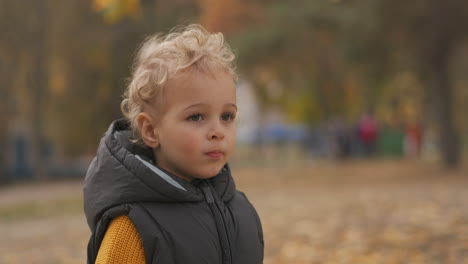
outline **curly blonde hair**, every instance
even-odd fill
[[[136,119],[138,115],[145,110],[145,106],[152,106],[156,101],[156,106],[162,103],[159,97],[161,92],[168,80],[178,73],[184,71],[190,67],[203,72],[213,72],[217,70],[224,70],[236,79],[237,76],[235,72],[233,63],[235,56],[229,46],[224,40],[222,33],[211,33],[206,30],[202,26],[193,24],[185,27],[176,27],[170,33],[165,36],[157,34],[146,39],[136,55],[134,63],[133,72],[128,85],[125,90],[121,104],[121,110],[123,114],[130,122],[135,142],[142,143],[138,124]]]

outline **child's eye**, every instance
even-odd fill
[[[204,120],[203,119],[203,118],[202,114],[197,113],[197,114],[190,115],[187,119],[188,121],[192,121],[196,122]]]
[[[223,121],[233,121],[235,117],[235,114],[230,112],[225,112],[227,113],[223,113],[221,117]]]

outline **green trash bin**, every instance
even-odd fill
[[[392,128],[385,128],[380,130],[377,143],[378,152],[380,156],[389,157],[403,157],[404,153],[404,134],[402,131]]]

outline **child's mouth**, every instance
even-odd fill
[[[224,153],[219,151],[211,151],[213,152],[209,152],[205,154],[212,158],[218,159],[223,157],[224,155]]]

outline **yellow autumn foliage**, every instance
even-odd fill
[[[103,18],[106,23],[112,24],[117,22],[125,17],[137,17],[141,15],[141,8],[139,0],[93,0],[93,11],[102,13]]]

